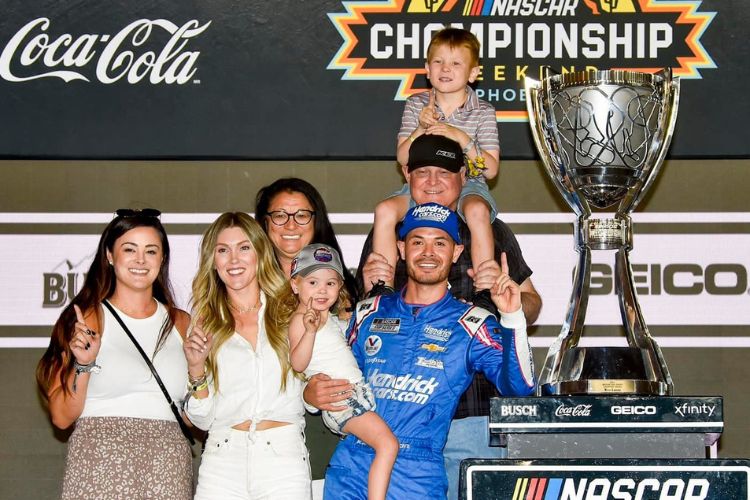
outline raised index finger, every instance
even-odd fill
[[[428,107],[430,108],[434,108],[435,106],[435,93],[434,89],[432,90],[431,90],[429,94],[429,98]]]
[[[82,312],[78,305],[74,304],[74,308],[76,316],[78,322],[83,323],[85,324],[85,320],[83,316]]]
[[[313,309],[312,304],[312,297],[310,297],[307,304],[307,311],[311,311]]]
[[[507,260],[507,256],[505,252],[501,252],[501,272],[507,275],[509,275],[509,268]]]

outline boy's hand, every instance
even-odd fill
[[[373,283],[380,281],[387,283],[393,283],[395,276],[395,268],[389,264],[386,258],[383,255],[373,252],[367,258],[362,270],[362,276],[365,294],[372,289]]]
[[[458,143],[463,149],[471,140],[470,136],[461,130],[445,122],[437,122],[426,129],[424,134],[442,135]]]
[[[419,118],[419,124],[423,129],[427,129],[431,126],[439,122],[440,115],[437,111],[435,104],[435,94],[434,90],[430,91],[430,95],[428,104],[424,107],[420,113]]]

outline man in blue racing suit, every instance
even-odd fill
[[[519,287],[509,276],[506,255],[501,258],[501,272],[491,289],[491,297],[500,312],[500,323],[486,310],[463,303],[449,294],[447,280],[451,265],[459,256],[462,250],[456,213],[443,206],[432,203],[413,207],[407,214],[399,231],[399,252],[406,265],[408,276],[407,284],[400,293],[376,297],[357,304],[347,335],[355,357],[375,395],[377,412],[389,425],[399,441],[401,448],[391,476],[387,499],[441,499],[446,497],[447,482],[442,453],[453,414],[459,398],[471,382],[476,372],[482,372],[505,396],[525,396],[533,393],[535,382]],[[337,447],[326,472],[325,499],[367,499],[368,472],[375,451],[350,434]]]

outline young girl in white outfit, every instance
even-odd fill
[[[341,410],[335,412],[323,411],[323,419],[327,427],[339,434],[352,434],[374,449],[376,454],[368,476],[368,499],[385,499],[391,472],[398,452],[398,442],[386,423],[374,412],[375,402],[371,388],[364,382],[362,373],[333,314],[328,313],[340,300],[343,288],[343,267],[337,251],[325,244],[311,244],[302,249],[292,262],[291,271],[291,287],[298,300],[298,306],[289,319],[290,360],[293,369],[309,378],[318,373],[323,373],[334,378],[348,379],[353,385],[353,393],[344,403]]]

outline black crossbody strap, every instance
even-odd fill
[[[128,328],[110,303],[106,300],[102,302],[109,310],[125,332],[133,343],[149,368],[166,399],[183,433],[191,444],[196,444],[190,431],[181,416],[178,409],[163,383],[159,375],[148,356],[143,350]]]

